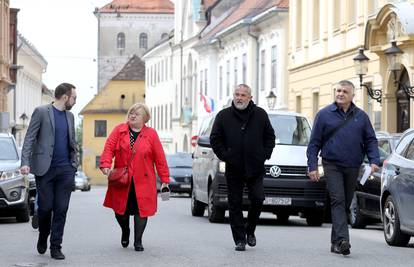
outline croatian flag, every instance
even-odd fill
[[[214,112],[215,108],[214,101],[212,98],[205,96],[200,92],[201,100],[203,103],[205,111],[208,113]]]

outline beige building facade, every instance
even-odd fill
[[[391,132],[399,132],[414,125],[414,118],[411,114],[413,110],[413,100],[395,84],[393,74],[390,70],[385,54],[385,50],[391,47],[391,41],[395,41],[402,50],[402,66],[396,77],[400,81],[408,85],[414,84],[413,68],[414,58],[412,28],[414,24],[407,12],[414,8],[413,1],[350,0],[344,1],[322,0],[315,0],[307,1],[295,0],[290,2],[290,15],[289,22],[290,26],[289,47],[289,109],[303,113],[313,119],[318,110],[334,101],[334,89],[338,81],[345,79],[352,81],[356,85],[354,103],[368,113],[376,130],[383,130]],[[360,87],[360,79],[356,74],[353,60],[362,46],[368,59],[368,72],[362,78],[362,83],[366,86]],[[366,87],[378,91],[379,99],[375,99],[370,96]]]

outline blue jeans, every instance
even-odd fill
[[[37,210],[39,221],[39,240],[42,242],[46,242],[50,233],[50,249],[60,249],[62,241],[67,212],[74,181],[76,169],[70,165],[54,168],[50,168],[44,176],[36,176],[38,208]]]

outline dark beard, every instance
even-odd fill
[[[74,106],[72,105],[70,105],[70,104],[66,102],[65,105],[65,110],[72,110],[70,109]]]

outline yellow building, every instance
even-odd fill
[[[82,159],[82,167],[87,176],[92,178],[92,184],[106,184],[107,178],[100,172],[99,167],[100,156],[102,152],[106,140],[113,128],[120,123],[126,121],[126,114],[130,106],[137,102],[144,102],[145,96],[145,66],[143,61],[137,56],[133,56],[118,74],[111,79],[108,83],[83,109],[80,113],[83,117],[83,131],[82,140],[83,144]]]
[[[301,112],[313,119],[318,110],[334,101],[334,87],[339,80],[347,79],[353,82],[356,87],[355,103],[367,112],[376,129],[392,132],[402,131],[410,127],[414,127],[413,100],[394,83],[394,78],[385,55],[386,50],[391,47],[391,41],[395,41],[402,50],[402,67],[396,74],[397,79],[403,84],[414,85],[414,49],[413,45],[414,35],[413,27],[414,1],[356,0],[339,1],[335,0],[295,0],[290,2],[289,69],[289,109]],[[358,48],[364,48],[365,55],[369,58],[368,65],[368,72],[362,76],[362,82],[365,86],[360,87],[360,79],[356,73],[353,60],[358,53]],[[367,88],[374,90],[378,93],[376,98],[371,97]]]

